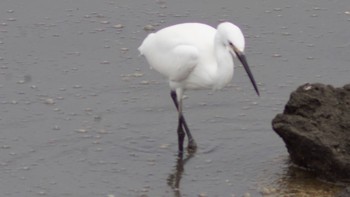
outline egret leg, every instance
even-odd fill
[[[195,151],[197,146],[193,137],[187,125],[186,121],[182,112],[182,99],[180,99],[179,103],[178,101],[176,92],[172,90],[171,92],[171,96],[174,103],[177,109],[178,113],[178,119],[179,117],[178,124],[178,128],[179,146],[179,151],[183,152],[182,151],[183,149],[184,133],[183,129],[185,129],[185,131],[188,137],[188,150],[191,151]],[[183,138],[182,136],[183,134]]]
[[[182,120],[181,122],[179,118],[177,131],[178,135],[178,142],[179,154],[181,154],[182,156],[183,150],[183,144],[185,136],[185,132],[183,131],[182,122]]]

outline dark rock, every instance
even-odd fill
[[[349,197],[350,195],[350,187],[346,187],[345,189],[335,196],[338,197]]]
[[[288,150],[291,159],[293,163],[307,169],[312,170],[317,173],[320,177],[332,182],[349,182],[350,178],[350,84],[346,85],[342,88],[335,88],[329,85],[317,84],[306,84],[301,86],[291,94],[290,99],[286,105],[283,114],[279,114],[273,119],[272,124],[274,130],[284,141]]]

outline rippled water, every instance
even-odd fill
[[[3,0],[0,4],[0,194],[7,196],[180,196],[331,196],[340,188],[323,182],[292,166],[288,160],[288,154],[282,141],[271,129],[271,121],[275,114],[282,112],[290,92],[305,82],[320,82],[340,86],[349,82],[349,41],[350,15],[347,1],[318,1],[296,2],[271,0],[258,2],[252,0],[237,2],[221,0],[202,3],[194,1],[85,1]],[[248,61],[261,90],[261,97],[256,96],[246,75],[239,65],[236,70],[233,83],[223,90],[216,92],[201,91],[188,93],[188,97],[185,101],[185,115],[199,147],[196,153],[181,160],[177,159],[176,113],[171,100],[166,80],[148,68],[145,60],[138,56],[137,48],[149,31],[176,23],[194,21],[214,25],[223,20],[231,21],[241,26],[246,37]]]

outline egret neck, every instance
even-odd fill
[[[226,46],[225,42],[221,35],[219,31],[217,31],[215,36],[214,43],[214,51],[217,64],[217,69],[215,75],[216,80],[212,80],[216,83],[213,84],[213,88],[214,90],[218,89],[222,89],[226,84],[230,82],[232,78],[234,73],[234,69],[233,58],[230,53],[228,47],[229,46]]]

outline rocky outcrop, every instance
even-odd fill
[[[350,195],[350,187],[346,187],[345,189],[335,196],[338,197],[349,197]]]
[[[306,84],[301,86],[291,94],[290,99],[286,105],[283,114],[279,114],[273,119],[272,124],[273,128],[278,135],[282,138],[285,143],[293,163],[304,168],[311,170],[317,173],[320,177],[330,181],[339,182],[350,182],[350,84],[346,85],[342,88],[335,88],[329,85],[317,84]]]

